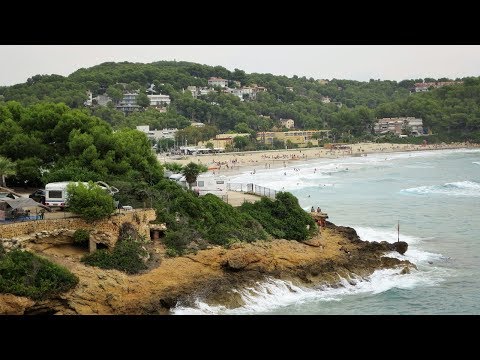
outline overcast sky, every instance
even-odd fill
[[[367,81],[371,78],[394,80],[431,77],[435,78],[446,77],[480,76],[480,45],[462,46],[417,45],[413,46],[399,45],[272,45],[204,45],[86,45],[80,46],[60,45],[50,46],[0,45],[0,85],[9,85],[26,82],[27,78],[37,74],[59,74],[65,76],[82,67],[89,67],[108,61],[120,62],[125,61],[147,63],[162,60],[190,61],[210,65],[221,65],[230,70],[237,68],[244,70],[248,73],[256,72],[290,76],[296,75],[309,77],[330,79],[334,78]]]

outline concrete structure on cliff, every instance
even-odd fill
[[[149,224],[156,219],[156,214],[154,209],[137,209],[139,210],[128,211],[115,214],[106,219],[93,222],[89,222],[77,217],[71,218],[18,222],[4,225],[0,225],[0,241],[7,250],[18,248],[28,248],[29,243],[58,245],[73,244],[73,237],[76,230],[83,229],[90,231],[89,248],[90,252],[96,251],[98,245],[108,248],[113,248],[118,240],[120,229],[127,223],[131,225],[141,236],[145,236],[148,239],[153,238],[153,231],[167,230],[164,224]]]

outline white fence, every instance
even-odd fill
[[[247,184],[243,183],[228,183],[227,186],[227,190],[232,191],[236,191],[249,193],[254,194],[261,196],[265,196],[275,200],[277,192],[278,191],[251,183]]]

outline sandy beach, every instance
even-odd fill
[[[367,154],[415,151],[468,148],[480,148],[479,144],[461,143],[421,145],[381,143],[358,143],[347,145],[349,149],[340,149],[332,150],[320,147],[312,148],[280,150],[225,153],[219,154],[197,155],[173,156],[173,157],[158,155],[158,159],[162,164],[170,162],[178,163],[184,165],[192,161],[207,166],[210,172],[217,174],[228,175],[234,175],[240,172],[288,166],[300,161],[304,162],[311,160],[325,158],[336,158],[350,156],[369,156]]]

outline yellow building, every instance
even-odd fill
[[[311,137],[315,134],[319,134],[319,138],[322,139],[328,138],[330,130],[296,130],[298,131],[276,132],[272,131],[268,132],[257,132],[257,140],[265,143],[266,144],[272,145],[274,139],[286,142],[289,140],[293,143],[299,145],[299,147],[305,147],[309,141],[315,146],[318,145],[318,140]]]
[[[206,147],[206,144],[210,142],[214,145],[214,148],[224,148],[228,145],[230,145],[233,143],[233,139],[238,136],[245,137],[250,137],[250,133],[234,133],[232,134],[218,134],[214,139],[210,139],[206,141],[201,142],[203,141],[198,142],[198,146],[201,147]]]

